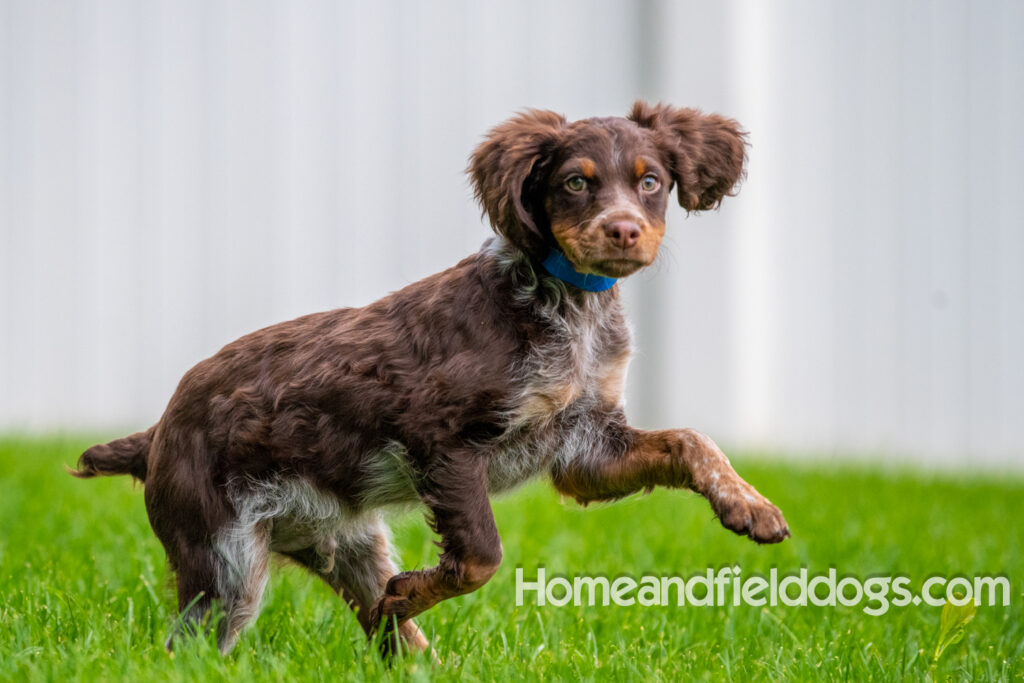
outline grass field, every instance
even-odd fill
[[[759,547],[720,528],[703,500],[691,494],[664,491],[586,510],[562,501],[541,481],[494,503],[504,545],[504,565],[480,592],[442,604],[418,619],[442,659],[437,665],[422,657],[403,660],[388,669],[366,645],[354,617],[324,585],[291,566],[275,570],[261,616],[229,657],[221,658],[208,640],[196,639],[170,656],[161,648],[175,614],[161,547],[148,528],[141,489],[123,478],[79,482],[64,474],[88,439],[0,439],[0,680],[346,680],[363,678],[497,680],[532,679],[863,679],[931,678],[1018,679],[1024,676],[1024,524],[1024,479],[1009,477],[923,476],[914,472],[794,465],[735,457],[737,469],[785,511],[794,537],[779,546]],[[808,571],[857,575],[906,574],[915,592],[929,575],[1003,574],[1010,578],[1011,606],[980,606],[961,639],[935,660],[942,607],[894,607],[882,616],[867,616],[860,607],[631,607],[515,606],[514,570],[519,565],[531,579],[540,565],[553,575],[690,575],[726,565],[740,565],[743,574]],[[406,569],[433,564],[435,549],[420,516],[413,514],[395,521],[395,539]]]

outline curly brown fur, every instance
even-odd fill
[[[691,430],[645,432],[628,426],[621,397],[631,346],[617,286],[602,292],[584,291],[549,275],[539,261],[554,248],[580,272],[620,278],[654,262],[664,230],[669,191],[675,184],[681,206],[691,211],[712,208],[733,190],[743,173],[744,136],[734,121],[688,109],[636,103],[629,118],[610,117],[572,122],[552,112],[528,110],[493,129],[472,155],[468,169],[478,198],[497,234],[479,251],[453,267],[361,308],[316,313],[254,332],[228,345],[186,373],[157,425],[142,433],[88,449],[75,475],[130,474],[144,482],[148,516],[176,573],[183,622],[199,621],[215,601],[225,611],[218,637],[226,652],[258,610],[271,552],[281,553],[317,573],[354,608],[368,635],[399,625],[385,642],[423,650],[428,644],[410,619],[440,601],[475,590],[495,574],[503,553],[487,497],[547,472],[557,489],[580,501],[611,500],[657,486],[690,488],[706,496],[724,525],[759,542],[778,542],[789,534],[780,512],[736,474],[712,440]],[[380,510],[391,505],[424,504],[442,550],[438,567],[399,574]]]

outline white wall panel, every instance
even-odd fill
[[[943,3],[681,2],[383,2],[34,2],[6,0],[0,8],[0,429],[130,428],[153,422],[186,368],[244,332],[306,312],[369,301],[459,260],[487,236],[463,173],[468,155],[487,128],[527,105],[578,116],[623,114],[637,96],[734,115],[751,132],[749,178],[719,212],[687,217],[674,206],[660,263],[624,285],[640,348],[628,386],[630,416],[642,426],[697,425],[729,445],[788,452],[862,454],[962,463],[1021,464],[1024,450],[1024,192],[1023,11],[1019,3]]]
[[[1012,162],[1021,133],[1009,120],[1024,115],[1020,105],[1022,47],[1010,37],[1021,28],[1020,12],[1014,4],[874,3],[841,6],[791,2],[731,4],[733,28],[741,37],[733,80],[737,115],[752,131],[750,177],[738,202],[741,215],[732,260],[736,265],[736,429],[731,435],[738,444],[806,452],[863,453],[952,462],[987,461],[1021,465],[1024,427],[1021,420],[1019,371],[1024,345],[1019,344],[1024,307],[1010,304],[1024,293],[1019,275],[1021,217],[1019,193],[1008,190],[1024,181],[1020,165]]]

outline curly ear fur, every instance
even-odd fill
[[[541,176],[561,138],[568,121],[561,115],[550,111],[530,109],[493,128],[473,153],[467,170],[473,182],[475,196],[488,216],[494,230],[525,250],[532,253],[544,244],[541,224],[543,210],[535,189],[542,191]]]
[[[699,110],[690,108],[677,108],[664,104],[651,105],[638,100],[627,117],[642,127],[653,130],[658,138],[658,144],[667,158],[677,185],[679,204],[689,212],[716,208],[725,196],[734,196],[736,184],[743,178],[746,155],[746,134],[736,121],[716,114],[705,114]]]

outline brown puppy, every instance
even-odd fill
[[[477,590],[497,571],[503,551],[487,497],[547,472],[557,490],[583,503],[616,499],[657,486],[689,488],[705,496],[725,527],[763,543],[782,541],[789,533],[780,511],[736,474],[712,439],[689,429],[646,432],[628,426],[621,401],[631,342],[614,281],[654,262],[665,227],[665,214],[672,185],[687,212],[715,208],[744,173],[745,143],[737,122],[694,110],[638,102],[627,118],[588,119],[571,123],[551,111],[528,111],[494,128],[471,158],[469,169],[476,193],[498,236],[457,265],[362,308],[318,313],[269,327],[237,340],[186,373],[160,421],[148,430],[88,450],[79,459],[78,477],[127,473],[144,482],[147,512],[175,572],[183,622],[199,621],[216,600],[225,613],[217,637],[225,653],[258,610],[271,551],[287,555],[323,578],[353,607],[367,634],[394,627],[407,648],[428,647],[411,618],[446,598]],[[402,573],[394,565],[381,510],[389,505],[423,503],[443,548],[438,567]]]

